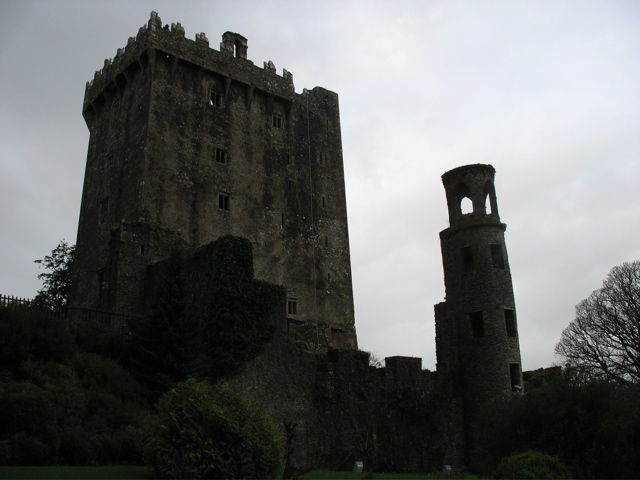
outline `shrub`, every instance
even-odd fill
[[[177,384],[175,388],[161,397],[158,403],[158,415],[150,424],[146,453],[147,461],[153,469],[156,476],[162,478],[274,478],[281,468],[282,460],[281,439],[269,417],[256,406],[246,401],[226,384],[215,385],[190,379],[186,382]]]
[[[564,479],[573,478],[569,470],[558,457],[535,451],[528,451],[503,458],[496,470],[494,477],[499,479],[503,478],[512,479]]]

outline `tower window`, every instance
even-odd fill
[[[218,208],[222,210],[229,211],[230,203],[230,198],[228,194],[224,193],[218,193]]]
[[[500,269],[504,269],[505,265],[503,252],[502,245],[498,244],[492,244],[490,246],[492,262],[494,268]]]
[[[290,315],[297,315],[297,300],[293,299],[288,299],[287,302],[287,313]]]
[[[476,312],[472,312],[468,314],[468,316],[472,330],[473,336],[477,338],[484,337],[484,320],[482,311],[478,311]]]
[[[512,391],[517,392],[522,391],[521,378],[521,371],[519,363],[510,363],[509,366],[510,373],[511,387]]]
[[[272,126],[278,129],[281,129],[282,127],[282,117],[281,117],[277,115],[273,115],[272,118]]]
[[[504,314],[507,333],[508,337],[517,337],[517,331],[514,310],[508,309],[504,309]]]
[[[471,213],[474,211],[473,204],[472,200],[468,197],[464,196],[461,200],[460,206],[461,210],[461,212],[463,215]]]
[[[215,159],[216,163],[222,164],[226,164],[227,162],[228,155],[226,151],[221,149],[216,148],[215,151]]]
[[[324,196],[322,196],[321,199],[322,208],[326,208],[326,197]]]
[[[222,95],[216,92],[212,91],[211,90],[210,95],[209,102],[211,106],[218,107],[222,107],[223,105],[223,99]]]
[[[107,286],[107,284],[105,278],[105,273],[104,269],[102,269],[97,272],[98,276],[98,298],[101,299],[103,298],[104,290],[106,290]]]
[[[294,158],[292,154],[288,154],[287,157],[287,165],[293,165],[294,163]]]
[[[461,254],[463,265],[463,271],[466,273],[470,272],[474,270],[474,264],[472,246],[466,246],[461,248]]]
[[[287,182],[287,189],[289,192],[293,192],[294,188],[294,181],[290,179]]]
[[[104,199],[100,201],[99,208],[99,223],[101,224],[105,222],[106,221],[109,208],[109,199],[110,198],[106,197]]]
[[[324,153],[325,152],[319,151],[318,154],[318,161],[321,166],[325,166],[326,162],[326,157]]]
[[[324,247],[329,247],[329,237],[325,235],[324,237],[323,235],[323,243]]]

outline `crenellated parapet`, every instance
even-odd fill
[[[208,39],[204,33],[195,34],[195,40],[186,38],[184,29],[179,22],[163,26],[160,18],[156,12],[152,12],[149,21],[140,28],[136,37],[130,37],[125,48],[119,48],[113,59],[106,59],[103,68],[95,72],[93,80],[87,82],[83,110],[86,115],[97,109],[103,104],[116,92],[125,87],[134,75],[140,73],[153,74],[156,58],[162,56],[176,62],[189,64],[203,73],[207,72],[244,85],[253,92],[257,90],[290,101],[295,93],[292,74],[283,69],[283,75],[278,75],[272,61],[265,62],[264,68],[260,68],[247,59],[248,40],[240,34],[228,32],[223,33],[219,51],[210,47]]]

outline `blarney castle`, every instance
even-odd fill
[[[72,306],[129,315],[145,315],[152,302],[153,267],[179,249],[192,253],[191,265],[204,277],[214,267],[205,247],[226,233],[247,238],[252,246],[254,276],[286,289],[272,342],[232,382],[248,397],[264,406],[289,437],[290,462],[297,468],[350,469],[357,459],[380,471],[431,471],[444,465],[477,465],[479,438],[475,427],[484,406],[496,399],[523,391],[515,303],[504,235],[506,225],[500,222],[494,184],[494,169],[489,165],[465,165],[442,175],[451,225],[440,233],[447,301],[435,306],[437,372],[423,371],[420,358],[388,357],[383,368],[370,367],[368,354],[358,350],[355,326],[338,95],[321,87],[296,93],[291,72],[278,73],[270,60],[261,69],[247,58],[248,40],[238,33],[224,32],[219,50],[212,48],[203,32],[190,41],[179,23],[164,26],[155,11],[148,22],[86,85],[83,113],[90,135],[79,224]],[[470,202],[469,212],[462,214],[461,203]]]

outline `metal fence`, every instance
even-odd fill
[[[54,306],[44,303],[28,299],[4,295],[0,294],[0,307],[8,307],[13,306],[29,308],[48,314],[56,318],[65,319],[73,321],[83,321],[96,322],[108,325],[119,330],[124,333],[129,333],[129,322],[130,316],[115,313],[68,306]]]

